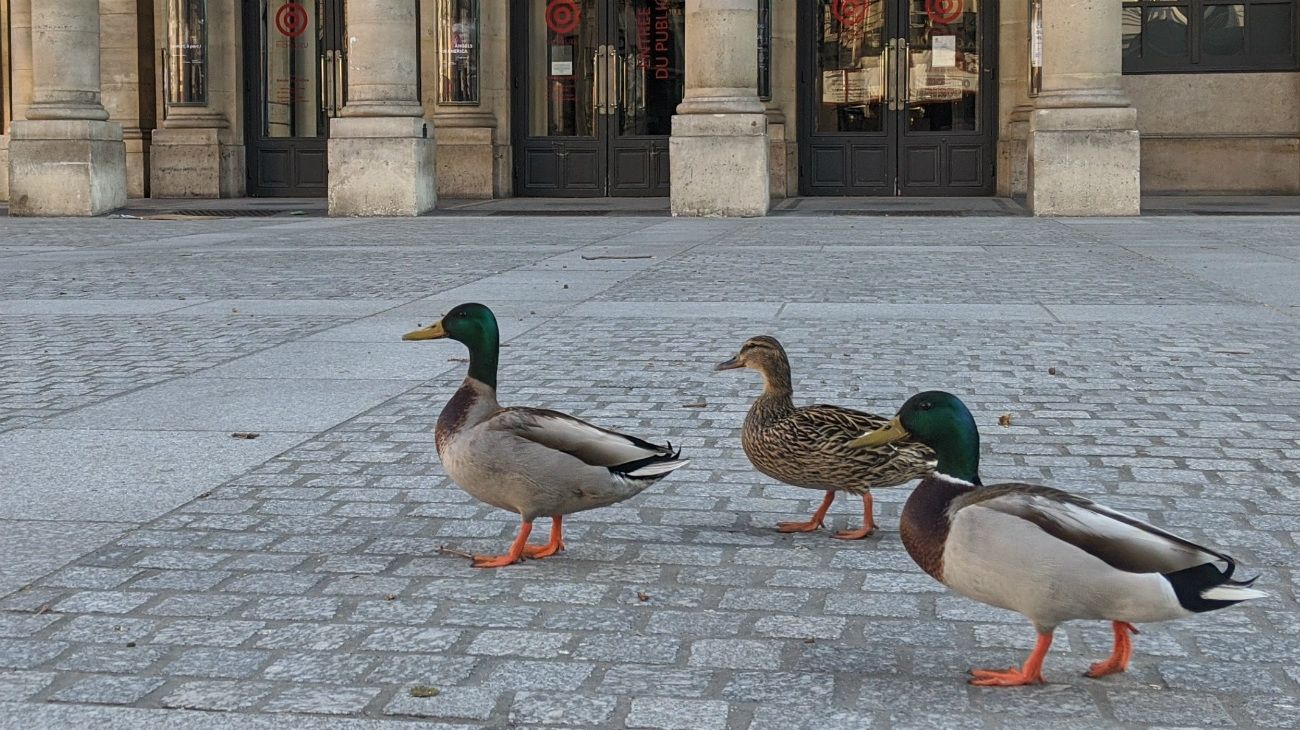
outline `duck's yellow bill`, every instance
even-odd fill
[[[447,335],[442,325],[441,320],[433,325],[412,331],[407,333],[402,336],[402,340],[407,341],[415,341],[437,339],[445,338]]]
[[[910,435],[900,422],[898,417],[894,417],[887,426],[867,433],[850,442],[849,446],[855,448],[865,448],[878,446],[890,443],[906,438]]]

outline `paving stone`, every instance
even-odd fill
[[[353,688],[303,686],[285,688],[277,691],[262,708],[265,712],[334,715],[344,716],[360,714],[382,691],[378,688]]]
[[[854,730],[872,728],[874,720],[873,715],[847,710],[840,710],[821,708],[804,708],[789,706],[762,706],[756,709],[748,730]],[[930,726],[936,728],[946,727],[942,721]]]
[[[504,689],[520,690],[531,690],[572,691],[577,689],[593,671],[594,665],[586,662],[506,661],[497,666],[489,676],[486,684]]]
[[[159,591],[175,590],[180,591],[206,591],[229,577],[230,573],[225,571],[169,570],[154,575],[145,577],[134,582],[131,587],[138,590]]]
[[[552,693],[519,692],[509,710],[509,718],[511,723],[538,723],[550,725],[574,725],[605,726],[616,705],[615,698],[599,697],[586,697],[574,695],[556,695]]]
[[[677,659],[680,644],[678,640],[662,637],[649,637],[618,635],[595,635],[582,640],[574,654],[575,658],[607,662],[635,662],[653,664],[671,664]]]
[[[675,669],[652,665],[630,664],[614,664],[608,668],[600,685],[600,691],[605,694],[614,695],[638,696],[659,695],[679,697],[701,697],[708,693],[714,671],[701,669]]]
[[[21,671],[10,671],[0,670],[0,701],[7,702],[19,702],[30,698],[52,683],[56,675],[51,672]]]
[[[51,695],[52,700],[61,702],[124,705],[136,704],[164,683],[162,678],[122,676],[93,676],[81,680]]]
[[[369,683],[440,686],[462,684],[474,671],[480,661],[469,657],[454,657],[422,654],[424,655],[406,655],[382,656],[374,668],[364,680]]]
[[[242,612],[242,616],[254,619],[281,620],[331,620],[340,611],[341,603],[338,599],[319,597],[287,597],[285,598],[261,598]]]
[[[364,674],[376,661],[375,657],[356,654],[321,654],[294,653],[282,655],[260,673],[265,679],[290,681],[301,683],[314,683],[344,685],[351,684]]]
[[[124,644],[139,640],[151,632],[158,625],[156,621],[115,616],[77,616],[53,633],[50,638],[61,641],[91,643]]]
[[[827,704],[834,693],[834,679],[831,675],[796,672],[736,672],[723,689],[722,696],[729,701],[780,704],[795,703],[821,706]]]
[[[436,696],[425,698],[412,697],[404,688],[384,707],[384,713],[390,715],[454,719],[487,720],[492,714],[500,698],[500,694],[488,689],[478,688],[453,688],[440,689]]]
[[[1231,720],[1219,701],[1215,698],[1196,693],[1174,692],[1154,693],[1131,691],[1110,691],[1105,694],[1114,709],[1116,718],[1121,721],[1155,724],[1186,725],[1205,724],[1211,726],[1223,726],[1231,724]]]
[[[163,673],[175,676],[189,676],[223,678],[245,678],[253,676],[257,671],[270,657],[270,652],[258,650],[218,649],[201,648],[185,650],[177,659],[162,668]]]
[[[149,646],[121,647],[97,645],[87,645],[75,649],[63,655],[54,665],[59,669],[86,672],[127,673],[142,672],[159,662],[168,652],[166,648]]]
[[[204,680],[187,682],[177,687],[161,698],[160,702],[163,707],[187,709],[233,711],[246,709],[254,705],[271,692],[271,686],[252,682],[227,680]]]
[[[450,609],[444,621],[446,625],[492,628],[521,628],[529,626],[540,613],[539,609],[528,607],[458,606]]]
[[[422,652],[441,651],[447,649],[460,638],[462,632],[442,629],[408,627],[382,627],[372,631],[361,644],[361,649],[390,652]]]
[[[252,621],[221,621],[197,620],[177,620],[162,628],[151,638],[151,643],[162,644],[192,645],[218,647],[234,647],[243,643],[255,634],[264,626],[264,622]]]
[[[726,728],[729,709],[725,702],[702,700],[681,700],[662,698],[639,698],[632,701],[631,710],[627,718],[627,727],[632,728],[652,728],[658,730],[722,730]]]
[[[569,642],[571,634],[518,630],[485,630],[478,633],[468,647],[467,652],[472,655],[505,656],[517,656],[539,658],[551,658],[560,653]]]
[[[254,645],[260,648],[324,651],[339,648],[365,634],[367,629],[363,626],[304,624],[289,624],[289,625],[258,630],[255,635]]]
[[[82,591],[73,594],[55,605],[54,610],[63,613],[97,613],[120,614],[127,613],[152,599],[155,594],[140,592],[112,591]]]
[[[213,617],[229,614],[239,607],[247,603],[248,599],[242,597],[198,594],[172,596],[161,601],[146,612],[152,615],[190,617],[204,616]]]
[[[61,616],[48,614],[42,615],[18,614],[14,613],[0,613],[0,638],[24,638],[34,635],[60,620]]]
[[[774,641],[765,641],[730,639],[702,639],[691,643],[689,664],[692,666],[737,669],[775,669],[781,665],[781,644]]]

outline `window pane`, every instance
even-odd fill
[[[1149,63],[1189,62],[1189,52],[1188,18],[1185,6],[1161,6],[1145,8],[1145,26],[1143,36],[1143,59]]]
[[[885,26],[884,3],[844,5],[830,0],[819,0],[819,31],[816,37],[818,64],[817,68],[818,100],[816,132],[875,132],[883,130],[885,106],[885,67],[884,62]]]
[[[1126,66],[1136,63],[1141,57],[1141,24],[1142,12],[1140,7],[1133,5],[1125,5],[1122,12],[1122,53],[1123,61]]]
[[[1204,60],[1209,61],[1232,58],[1242,59],[1246,53],[1245,38],[1245,5],[1210,5],[1203,8],[1201,35],[1201,55]]]
[[[1252,57],[1257,60],[1282,61],[1294,58],[1294,45],[1296,34],[1293,12],[1294,4],[1283,4],[1251,5],[1249,12],[1249,43]]]

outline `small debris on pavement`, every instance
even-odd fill
[[[260,435],[260,433],[246,432],[235,432],[230,435],[234,438],[248,440],[257,439]]]
[[[437,696],[441,692],[438,688],[430,686],[417,685],[412,687],[409,691],[410,696],[418,698],[429,698]]]
[[[998,417],[998,424],[1003,427],[1010,427],[1012,424],[1012,415],[1008,413],[1004,413]]]

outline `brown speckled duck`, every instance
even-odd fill
[[[941,391],[929,391],[909,398],[889,425],[855,439],[854,446],[875,449],[899,439],[912,438],[934,449],[939,460],[934,474],[922,480],[906,502],[900,521],[901,539],[910,556],[927,573],[962,596],[1026,615],[1037,630],[1037,641],[1024,666],[1001,670],[972,669],[971,685],[1012,686],[1044,682],[1041,669],[1057,625],[1075,619],[1111,620],[1115,642],[1110,658],[1092,665],[1086,676],[1095,678],[1126,671],[1132,652],[1133,623],[1165,621],[1219,609],[1267,595],[1249,587],[1253,580],[1232,580],[1236,564],[1230,556],[1079,496],[1044,486],[1014,483],[983,486],[978,474],[979,434],[972,415],[959,398]]]
[[[436,428],[436,450],[447,473],[457,485],[480,501],[520,514],[522,523],[509,552],[499,556],[475,555],[473,567],[502,567],[526,558],[545,558],[563,549],[562,517],[567,514],[607,506],[635,496],[651,484],[687,464],[670,445],[660,446],[634,437],[601,428],[557,411],[522,407],[502,408],[496,398],[499,333],[494,313],[484,305],[469,302],[456,307],[434,325],[405,334],[403,340],[455,339],[469,348],[468,375],[441,412]],[[540,516],[553,518],[549,542],[543,547],[527,544],[533,521]]]
[[[781,344],[771,336],[756,336],[745,342],[734,357],[715,366],[717,371],[749,367],[763,375],[764,390],[748,411],[741,433],[741,444],[752,465],[765,475],[794,486],[826,491],[823,502],[808,522],[779,522],[780,532],[811,532],[821,527],[837,492],[843,491],[863,497],[864,524],[861,529],[836,532],[833,537],[848,540],[867,538],[875,529],[871,487],[891,487],[925,475],[933,466],[933,454],[925,446],[909,441],[870,449],[852,448],[848,444],[864,432],[887,425],[887,418],[837,406],[820,404],[794,407],[788,358]]]

